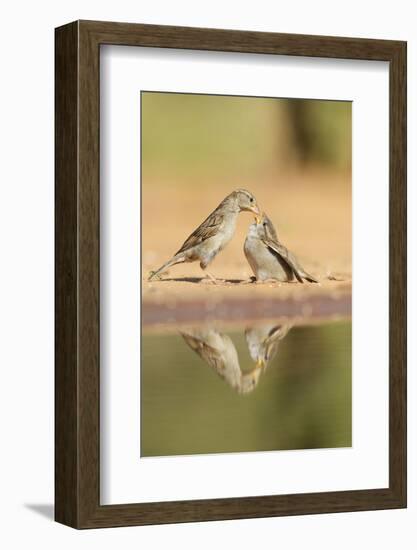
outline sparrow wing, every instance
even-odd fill
[[[276,340],[280,340],[284,338],[292,327],[291,323],[285,323],[285,324],[274,326],[269,332],[266,338],[265,337],[265,342],[272,342]]]
[[[214,211],[186,240],[176,254],[178,254],[187,250],[216,235],[218,231],[224,220],[224,214],[220,212]]]
[[[216,349],[208,344],[202,339],[198,337],[188,333],[180,332],[181,335],[190,348],[194,351],[208,364],[213,368],[220,374],[221,374],[225,367],[224,360],[221,353]]]
[[[267,238],[261,240],[272,253],[276,254],[279,258],[283,260],[293,272],[299,282],[303,282],[298,263],[296,259],[292,253],[288,251],[288,249],[277,241]]]
[[[238,392],[241,384],[242,373],[239,365],[237,353],[233,343],[227,335],[217,333],[221,340],[219,347],[208,344],[204,335],[193,334],[182,332],[181,333],[185,341],[190,347],[194,351],[229,385]]]
[[[267,362],[275,356],[278,347],[278,343],[286,336],[292,325],[289,322],[288,324],[278,325],[272,328],[268,335],[265,339],[264,344],[266,352],[265,357]]]

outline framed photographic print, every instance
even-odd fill
[[[406,46],[405,42],[85,21],[76,21],[56,29],[56,521],[77,528],[87,528],[399,508],[406,507]]]

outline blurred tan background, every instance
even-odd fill
[[[349,279],[351,275],[351,103],[320,100],[273,99],[145,92],[141,94],[142,131],[142,214],[143,278],[174,254],[188,236],[233,188],[244,187],[254,193],[262,209],[266,211],[274,223],[281,241],[304,262],[304,267],[320,277],[335,273]],[[243,245],[248,226],[254,220],[251,215],[242,212],[234,239],[212,264],[211,271],[217,277],[244,279],[252,275],[243,253]],[[179,265],[171,268],[170,277],[202,276],[202,271],[196,263]]]

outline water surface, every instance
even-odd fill
[[[342,321],[300,326],[270,321],[257,324],[244,323],[240,326],[227,327],[214,324],[183,328],[176,332],[170,329],[142,333],[141,387],[141,457],[157,456],[343,447],[351,447],[351,321]]]

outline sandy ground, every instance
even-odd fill
[[[167,309],[171,311],[173,319],[178,318],[178,309],[190,309],[194,303],[194,310],[214,311],[228,304],[240,304],[242,315],[247,315],[250,308],[261,309],[269,303],[269,309],[281,306],[280,313],[284,315],[298,314],[304,309],[306,315],[325,311],[333,315],[349,313],[351,289],[351,196],[349,183],[340,176],[309,173],[309,176],[286,177],[284,181],[266,179],[257,184],[239,183],[254,193],[262,209],[266,211],[276,227],[281,242],[298,257],[305,269],[320,280],[320,284],[278,283],[246,284],[252,274],[243,252],[243,245],[249,224],[254,220],[249,213],[241,213],[234,239],[210,265],[210,272],[217,277],[225,279],[225,283],[215,284],[207,282],[198,264],[180,264],[171,268],[164,276],[164,280],[148,282],[147,278],[150,271],[159,267],[174,254],[188,236],[218,204],[222,198],[239,185],[201,185],[189,186],[182,192],[181,187],[173,182],[163,185],[144,184],[142,196],[142,297],[144,320],[156,319]]]

